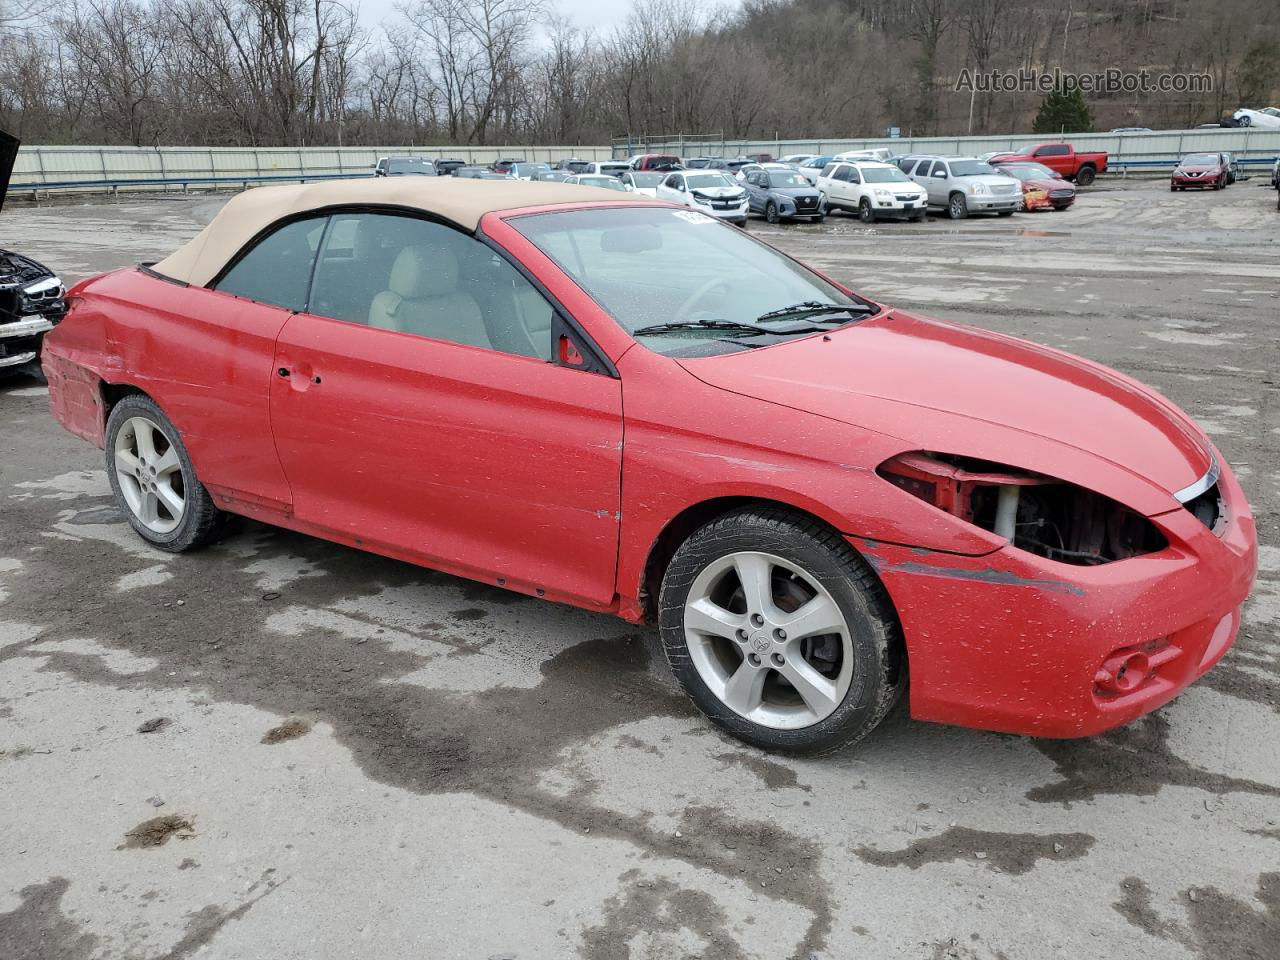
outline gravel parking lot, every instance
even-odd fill
[[[331,958],[811,958],[1280,958],[1280,219],[1273,192],[1258,177],[1222,192],[1170,194],[1165,181],[1100,182],[1068,212],[868,227],[839,214],[820,225],[750,225],[752,231],[870,295],[912,310],[1020,335],[1110,364],[1155,385],[1200,420],[1232,463],[1255,507],[1262,547],[1260,576],[1239,642],[1217,669],[1159,713],[1090,741],[1040,741],[914,723],[901,709],[855,751],[809,762],[766,755],[717,734],[678,693],[656,651],[655,633],[246,522],[215,548],[178,558],[143,546],[112,507],[100,452],[63,432],[48,414],[46,389],[29,379],[0,383],[0,959]],[[163,255],[196,231],[221,200],[172,196],[5,209],[0,242],[44,261],[69,279]]]

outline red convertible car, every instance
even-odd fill
[[[118,270],[80,283],[43,352],[54,414],[70,430],[103,448],[114,494],[137,534],[158,548],[178,552],[208,542],[232,513],[540,597],[658,625],[672,669],[698,707],[730,733],[764,748],[821,753],[869,732],[908,686],[912,714],[921,719],[1053,738],[1094,734],[1161,706],[1212,666],[1232,644],[1256,569],[1255,524],[1238,483],[1202,430],[1158,393],[1116,372],[1048,348],[878,305],[702,211],[580,186],[427,178],[372,180],[258,189],[236,196],[197,238],[159,263]]]

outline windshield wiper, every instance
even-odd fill
[[[716,319],[707,319],[694,321],[679,321],[649,325],[632,331],[633,335],[652,335],[677,332],[704,330],[727,330],[754,335],[760,335],[779,332],[771,329],[756,326],[756,325]]]
[[[861,316],[874,313],[876,308],[867,304],[832,304],[815,301],[806,301],[764,313],[756,318],[758,322],[787,317],[803,317],[810,318],[817,315],[832,313],[843,313]]]

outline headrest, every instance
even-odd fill
[[[453,294],[457,290],[459,269],[455,253],[441,245],[424,244],[404,248],[396,258],[389,279],[389,289],[403,299],[415,299]]]

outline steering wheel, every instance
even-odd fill
[[[715,290],[722,289],[725,294],[731,291],[729,281],[722,277],[713,277],[702,284],[687,298],[682,302],[675,314],[677,320],[693,320],[694,307]]]

